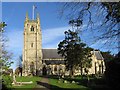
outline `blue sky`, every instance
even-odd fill
[[[7,47],[8,50],[13,53],[13,56],[12,61],[14,61],[14,65],[13,63],[12,68],[15,68],[18,61],[19,56],[22,54],[23,43],[23,39],[24,23],[26,12],[28,12],[29,18],[32,19],[32,6],[34,5],[38,8],[35,11],[35,18],[37,11],[40,15],[40,18],[42,34],[42,48],[57,48],[59,41],[64,39],[64,31],[68,29],[69,29],[69,27],[67,23],[68,21],[65,19],[60,19],[58,13],[58,5],[57,7],[56,3],[33,3],[29,2],[23,3],[15,3],[9,2],[11,3],[6,2],[8,3],[2,3],[2,21],[6,22],[7,23],[7,27],[5,29],[5,36],[8,38]]]
[[[7,23],[7,27],[5,29],[5,37],[6,35],[9,40],[7,43],[7,49],[14,54],[13,55],[12,61],[13,59],[14,63],[11,68],[15,68],[19,57],[22,53],[23,43],[23,39],[24,23],[26,12],[28,12],[29,18],[32,19],[32,6],[34,5],[38,8],[35,11],[35,16],[36,18],[36,13],[37,11],[40,15],[40,18],[42,34],[42,48],[57,48],[58,43],[62,40],[64,39],[64,31],[69,29],[71,28],[68,24],[68,20],[65,18],[59,18],[59,10],[60,4],[56,3],[48,2],[41,2],[37,3],[27,2],[22,3],[18,2],[14,3],[10,2],[10,3],[7,2],[5,3],[6,2],[2,3],[2,21],[3,21]],[[105,42],[106,41],[100,41],[95,44],[90,45],[89,42],[90,42],[90,38],[87,36],[94,34],[91,32],[87,32],[80,34],[83,41],[85,42],[92,47],[97,48],[99,48],[101,50],[107,50],[102,48],[99,45]],[[82,29],[85,29],[86,25],[83,25]]]

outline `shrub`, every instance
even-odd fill
[[[3,88],[11,88],[12,87],[12,83],[13,81],[12,77],[11,77],[8,75],[4,75],[2,76]]]

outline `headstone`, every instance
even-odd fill
[[[61,80],[59,77],[59,82]]]
[[[58,83],[60,83],[60,80],[58,80]]]
[[[21,73],[19,73],[19,78],[21,75]]]
[[[75,83],[75,81],[72,81],[72,83]]]
[[[78,84],[79,84],[79,82],[75,82]]]
[[[67,80],[64,80],[64,83],[68,83]]]
[[[10,71],[10,76],[12,76],[12,73]]]
[[[13,83],[11,84],[16,84],[15,74],[13,74]]]
[[[64,78],[64,75],[62,75],[62,78]]]

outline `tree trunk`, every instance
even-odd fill
[[[83,78],[83,68],[81,63],[81,69],[80,67],[81,71],[81,78]]]
[[[87,83],[88,87],[90,83],[90,79],[88,73],[87,75]]]
[[[81,66],[81,77],[83,75],[83,71]]]
[[[74,78],[74,66],[70,71],[70,77],[73,78]]]

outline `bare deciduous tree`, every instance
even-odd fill
[[[84,22],[82,22],[85,27],[86,25],[86,31],[91,30],[92,34],[91,36],[92,42],[91,44],[96,42],[100,40],[100,41],[104,41],[103,45],[104,44],[106,44],[106,45],[108,49],[108,46],[112,48],[112,49],[115,48],[115,49],[118,48],[119,50],[120,46],[119,44],[120,42],[120,38],[119,40],[120,34],[120,2],[67,2],[63,4],[62,5],[60,12],[60,16],[62,16],[66,15],[69,20],[78,18],[82,20]]]
[[[1,22],[0,25],[0,68],[3,68],[1,69],[2,71],[1,70],[2,75],[1,73],[3,82],[2,85],[2,89],[6,89],[11,86],[12,86],[12,81],[9,75],[7,74],[10,69],[9,69],[11,65],[13,62],[10,61],[11,59],[12,54],[7,51],[6,48],[6,41],[7,41],[5,36],[4,38],[4,27],[8,25],[5,24],[5,22]]]

